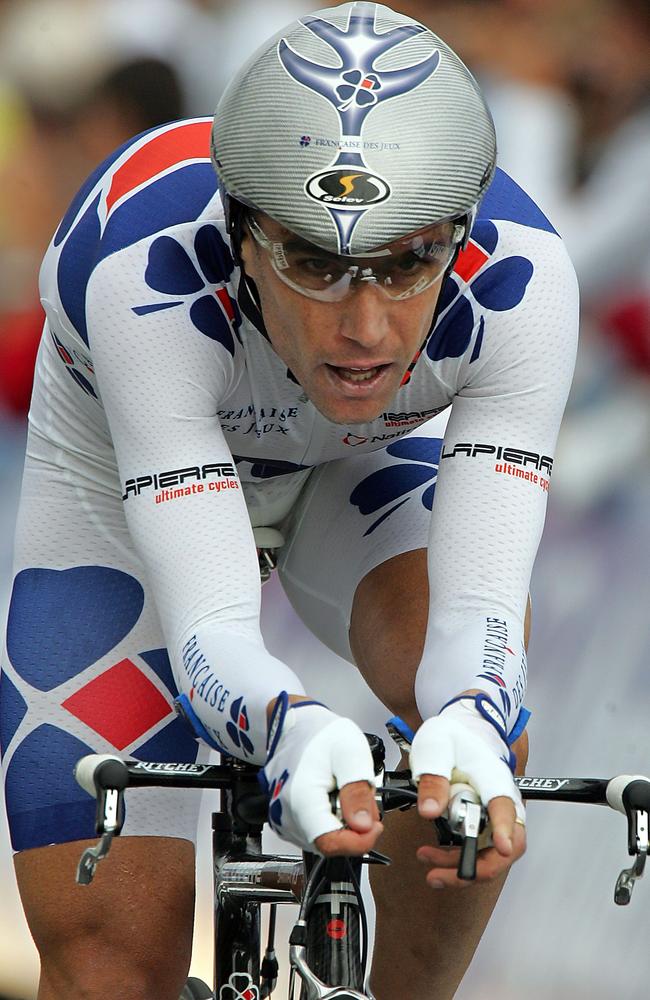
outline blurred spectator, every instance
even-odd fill
[[[402,0],[400,7],[430,26],[455,48],[478,77],[493,112],[498,137],[499,163],[534,197],[564,238],[578,274],[582,301],[582,337],[574,386],[561,435],[554,482],[555,500],[579,509],[601,503],[639,480],[650,465],[650,414],[648,383],[650,372],[650,4],[644,0],[515,0]]]
[[[479,77],[493,112],[497,130],[500,165],[510,172],[540,204],[563,235],[577,270],[586,312],[595,316],[602,331],[617,336],[619,351],[631,364],[650,371],[650,4],[645,0],[556,0],[443,0],[435,4],[405,1],[401,6],[420,17],[454,46]]]
[[[566,90],[566,67],[570,36],[578,32],[574,26],[592,0],[572,0],[571,5],[549,0],[542,4],[525,0],[439,0],[434,4],[421,0],[403,0],[400,6],[429,26],[456,50],[479,80],[493,114],[497,131],[499,164],[521,183],[542,208],[573,183],[579,115]]]
[[[14,413],[26,413],[29,402],[34,361],[44,316],[38,299],[37,278],[40,260],[62,214],[85,176],[104,158],[133,134],[183,115],[184,107],[179,81],[172,67],[160,59],[131,53],[126,57],[104,37],[93,5],[77,0],[59,0],[11,6],[5,16],[2,66],[6,67],[6,82],[14,87],[14,114],[10,121],[4,115],[0,164],[0,276],[0,406]]]
[[[0,92],[0,407],[19,413],[26,412],[31,391],[31,376],[43,318],[37,294],[37,276],[41,258],[61,216],[82,181],[114,148],[144,129],[190,114],[211,114],[234,69],[269,35],[316,4],[299,0],[282,0],[270,6],[265,0],[236,3],[232,0],[42,0],[14,0],[0,9],[0,60],[5,89]]]
[[[600,4],[586,31],[583,45],[577,49],[570,81],[581,106],[583,126],[579,184],[569,197],[557,201],[557,222],[574,260],[586,305],[592,310],[603,333],[614,340],[622,358],[634,368],[650,375],[650,5],[644,0],[609,0]]]
[[[139,0],[103,0],[102,7],[106,36],[114,39],[123,51],[145,52],[168,60],[177,70],[185,92],[189,115],[211,115],[222,92],[237,68],[270,36],[298,17],[323,4],[312,0],[222,0]]]

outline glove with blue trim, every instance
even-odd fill
[[[290,705],[286,692],[282,692],[275,704],[269,725],[267,760],[259,776],[260,783],[270,795],[269,820],[271,826],[279,835],[302,849],[317,852],[314,841],[322,835],[342,828],[343,824],[332,812],[330,793],[352,782],[366,781],[374,787],[374,770],[371,751],[364,733],[352,720],[338,716],[318,702],[301,702]]]
[[[486,694],[461,696],[444,706],[439,715],[424,721],[414,736],[410,752],[410,765],[413,778],[417,783],[424,774],[439,775],[454,783],[461,782],[471,785],[479,795],[483,804],[487,806],[492,799],[503,796],[512,799],[518,821],[525,824],[525,813],[521,796],[513,780],[515,757],[508,744],[505,722],[501,713]]]

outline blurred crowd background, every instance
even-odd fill
[[[531,773],[589,774],[648,769],[648,636],[650,526],[650,6],[646,0],[396,0],[392,5],[432,28],[461,55],[482,84],[496,121],[500,162],[535,198],[565,239],[579,276],[582,297],[581,344],[575,381],[562,431],[546,529],[532,584],[534,626],[531,647]],[[111,150],[136,132],[185,115],[209,115],[235,68],[272,32],[319,5],[309,0],[0,0],[0,622],[4,621],[11,579],[11,539],[19,486],[33,365],[43,318],[36,287],[40,260],[60,217],[83,179]],[[628,912],[613,907],[613,880],[626,860],[623,819],[584,808],[531,807],[529,855],[517,866],[459,995],[460,1000],[515,999],[523,991],[530,1000],[610,1000],[614,996],[635,1000],[647,997],[647,947],[640,914],[647,911],[649,888],[641,884]],[[264,589],[268,644],[292,664],[310,662],[314,691],[340,677],[340,709],[354,700],[360,718],[377,730],[383,713],[351,670],[306,635],[274,582]],[[34,998],[38,965],[18,901],[0,796],[0,995]],[[200,889],[195,969],[209,976],[209,890]]]

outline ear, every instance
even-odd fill
[[[239,247],[239,259],[244,270],[247,275],[254,279],[258,270],[258,263],[259,259],[258,250],[254,240],[246,228],[244,227]]]

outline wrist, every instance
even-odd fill
[[[485,743],[514,770],[515,758],[508,744],[505,718],[498,707],[483,691],[467,692],[443,706],[439,715],[456,720],[482,738]]]
[[[270,700],[266,707],[266,711],[267,723],[270,723],[273,712],[278,702],[278,698],[282,697],[286,695],[288,707],[301,703],[308,703],[312,704],[316,703],[314,699],[306,695],[298,694],[289,694],[285,692],[281,692],[281,694]]]
[[[456,705],[462,706],[494,727],[501,739],[506,743],[508,738],[506,718],[501,710],[486,692],[476,689],[471,689],[448,701],[440,710],[439,715]]]
[[[270,704],[270,714],[267,714],[268,721],[267,732],[267,762],[272,758],[277,748],[279,740],[283,734],[295,728],[296,720],[294,716],[302,716],[302,712],[295,711],[304,707],[305,712],[315,709],[331,718],[337,717],[322,703],[303,695],[291,695],[284,691]],[[290,710],[294,710],[289,717]]]

